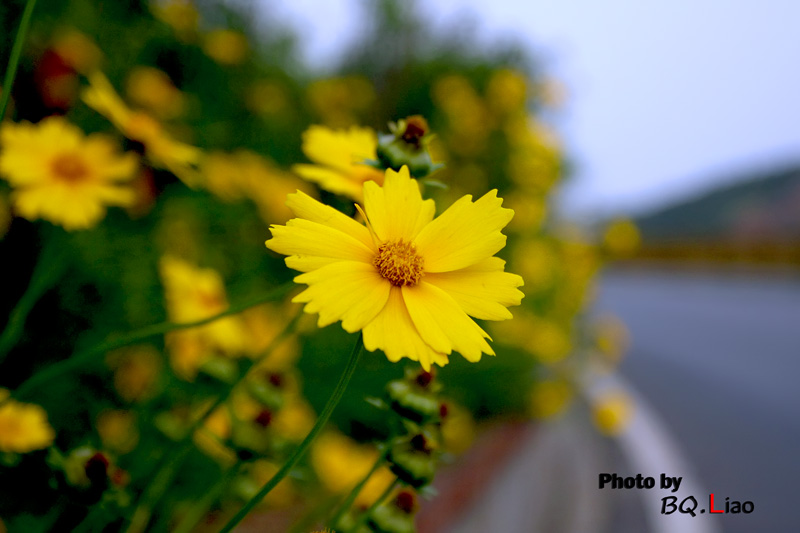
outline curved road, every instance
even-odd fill
[[[620,371],[663,417],[682,450],[687,456],[704,487],[715,494],[715,508],[726,499],[754,502],[755,510],[750,514],[700,515],[697,519],[714,520],[724,533],[800,533],[800,338],[800,278],[753,277],[621,271],[614,271],[603,276],[595,308],[599,312],[613,312],[627,324],[633,341]],[[708,505],[708,494],[697,496],[701,507]]]

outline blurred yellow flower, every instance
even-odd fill
[[[232,202],[247,198],[255,203],[263,220],[268,223],[283,223],[291,217],[291,212],[285,204],[285,198],[287,194],[300,190],[311,193],[311,187],[290,173],[281,170],[271,161],[253,152],[240,150],[233,153],[212,152],[203,158],[201,168],[203,186],[224,201]]]
[[[458,75],[447,75],[436,81],[432,88],[432,96],[436,105],[445,115],[448,128],[441,132],[446,139],[450,151],[466,157],[472,157],[478,155],[485,147],[489,134],[494,127],[494,121],[492,116],[483,101],[467,79]]]
[[[357,201],[361,201],[363,184],[369,181],[373,181],[379,184],[383,183],[384,173],[380,170],[365,164],[365,160],[377,160],[377,137],[374,131],[368,128],[352,127],[346,130],[334,130],[321,126],[311,126],[303,135],[302,149],[305,154],[314,164],[299,164],[292,167],[293,171],[305,179],[318,184],[322,188],[331,192],[349,197]]]
[[[248,465],[244,470],[244,476],[240,477],[237,484],[240,495],[243,499],[248,500],[254,496],[279,470],[279,466],[267,460],[259,459]],[[262,501],[262,505],[273,507],[284,507],[289,505],[297,499],[297,491],[291,478],[286,477],[267,494]]]
[[[517,71],[509,69],[499,69],[492,74],[486,89],[486,98],[493,111],[500,114],[506,114],[515,111],[524,111],[527,98],[527,93],[528,89],[525,75]]]
[[[199,20],[199,14],[193,3],[189,0],[165,0],[150,3],[152,11],[156,17],[172,27],[177,37],[186,42],[191,41],[197,32]]]
[[[324,79],[313,82],[308,88],[307,92],[309,103],[321,118],[325,125],[335,128],[344,128],[359,123],[359,117],[374,105],[376,94],[371,82],[366,78],[358,76]]]
[[[86,74],[100,67],[101,62],[103,58],[103,53],[94,41],[81,32],[73,28],[67,28],[56,33],[53,43],[53,49],[63,61],[79,73]]]
[[[82,98],[87,105],[108,119],[127,138],[142,143],[147,160],[155,167],[166,169],[190,186],[195,186],[199,178],[195,167],[199,162],[202,152],[196,147],[177,141],[168,134],[160,123],[147,113],[130,109],[116,92],[107,78],[100,72],[96,71],[88,75],[89,85],[82,93]]]
[[[286,111],[290,108],[290,96],[285,86],[276,81],[268,80],[257,81],[247,89],[245,96],[245,103],[250,110],[264,117],[278,115]]]
[[[530,406],[532,415],[537,418],[544,419],[551,418],[564,412],[574,395],[573,386],[565,380],[557,379],[555,380],[544,380],[535,384],[530,397]]]
[[[221,406],[211,413],[204,423],[202,427],[194,432],[193,439],[198,448],[204,453],[221,464],[229,467],[236,463],[236,456],[235,452],[225,445],[224,441],[230,437],[232,429],[232,423],[226,407]]]
[[[369,352],[380,348],[392,362],[406,357],[419,362],[428,371],[433,363],[443,366],[448,362],[448,354],[456,351],[472,362],[480,361],[482,353],[495,354],[485,339],[490,337],[470,317],[488,320],[504,320],[513,317],[506,307],[519,304],[524,294],[516,288],[524,284],[521,277],[504,271],[505,261],[492,256],[505,245],[506,238],[501,232],[513,216],[513,211],[501,207],[502,201],[493,190],[474,202],[471,196],[464,196],[434,220],[435,206],[433,200],[422,200],[418,183],[410,178],[407,166],[398,171],[387,170],[384,186],[368,181],[364,186],[364,215],[367,227],[301,193],[290,195],[287,203],[297,216],[284,226],[271,226],[273,238],[266,243],[271,250],[287,255],[286,265],[303,273],[294,280],[310,286],[292,301],[304,303],[306,313],[319,313],[318,326],[322,327],[340,320],[348,333],[363,330],[364,345]]]
[[[455,454],[461,454],[470,449],[476,437],[477,433],[476,423],[471,414],[468,410],[461,406],[448,401],[444,407],[446,414],[443,418],[441,426],[442,441],[443,447],[446,451]]]
[[[622,391],[608,391],[594,400],[592,408],[593,420],[596,426],[601,433],[611,436],[619,434],[626,428],[632,417],[634,407],[630,397]]]
[[[96,429],[103,445],[107,449],[120,454],[125,454],[133,450],[136,446],[139,440],[139,434],[136,424],[135,416],[133,412],[125,410],[105,410],[98,415],[96,423]]]
[[[247,331],[245,350],[251,357],[259,357],[285,329],[290,317],[294,315],[294,303],[290,309],[288,306],[280,307],[265,305],[249,309],[240,315]],[[299,355],[299,348],[296,336],[290,335],[273,347],[268,357],[264,358],[257,363],[257,369],[264,371],[283,371],[292,367]]]
[[[0,452],[24,453],[50,446],[55,438],[55,433],[49,424],[45,410],[37,405],[21,403],[9,398],[10,394],[8,390],[0,388],[0,430]]]
[[[176,88],[168,76],[163,71],[151,67],[139,66],[132,69],[128,75],[126,82],[126,92],[131,101],[137,105],[151,112],[156,116],[162,119],[172,119],[182,115],[185,107],[185,97],[181,91]]]
[[[305,438],[312,428],[316,420],[316,416],[312,408],[303,398],[298,395],[292,395],[276,414],[271,422],[271,425],[277,433],[289,440],[298,442]]]
[[[160,273],[164,289],[167,312],[170,321],[177,323],[194,322],[217,314],[229,308],[223,281],[217,272],[208,268],[199,268],[181,259],[171,256],[163,256],[160,262]],[[185,379],[194,379],[199,367],[215,353],[221,353],[228,356],[241,355],[245,347],[245,331],[240,316],[230,316],[203,326],[169,333],[166,337],[172,365],[178,375]]]
[[[104,217],[107,205],[130,206],[135,202],[135,194],[132,188],[120,183],[131,179],[138,168],[135,154],[120,154],[112,141],[100,134],[85,136],[78,127],[59,117],[49,117],[36,124],[7,122],[0,126],[0,173],[13,186],[12,201],[16,213],[29,220],[43,218],[68,230],[86,229],[95,225]]]
[[[249,45],[246,37],[239,32],[228,29],[218,29],[210,32],[204,38],[203,49],[206,54],[219,64],[231,66],[241,64],[245,59],[249,50]]]
[[[143,401],[149,399],[156,391],[156,386],[162,367],[162,360],[160,352],[150,345],[144,345],[120,349],[108,354],[107,363],[114,372],[114,385],[120,397],[127,402]]]
[[[374,447],[369,445],[357,443],[348,437],[334,431],[327,431],[319,436],[314,442],[311,447],[310,455],[313,468],[324,487],[333,494],[341,494],[350,491],[371,469],[379,457],[379,451]],[[385,467],[381,467],[375,472],[356,498],[355,505],[365,507],[373,503],[394,480],[395,476]]]
[[[639,247],[641,243],[641,235],[639,229],[633,221],[626,219],[619,219],[611,222],[607,227],[603,236],[603,244],[607,252],[613,257],[618,258],[631,256]]]
[[[618,364],[629,344],[630,336],[627,328],[623,321],[616,316],[606,314],[596,318],[593,328],[595,336],[595,346],[604,359],[607,364],[614,365]]]

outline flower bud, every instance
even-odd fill
[[[404,165],[408,166],[411,175],[417,178],[426,177],[439,168],[439,165],[434,164],[427,149],[427,144],[430,139],[427,121],[421,115],[415,115],[400,120],[396,123],[390,123],[389,127],[392,133],[379,135],[377,151],[378,159],[384,167],[399,170]]]

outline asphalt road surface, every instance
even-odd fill
[[[770,276],[752,277],[720,275],[615,271],[603,276],[595,308],[600,312],[609,311],[622,318],[631,332],[632,344],[620,372],[660,414],[696,472],[703,487],[715,495],[715,508],[724,508],[725,499],[753,502],[754,510],[749,514],[698,515],[697,520],[715,520],[725,533],[800,533],[800,278]],[[697,495],[702,507],[708,505],[708,494]]]

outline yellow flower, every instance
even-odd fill
[[[595,400],[592,410],[593,412],[593,420],[596,426],[601,433],[611,436],[619,434],[626,428],[633,414],[633,404],[630,397],[622,391],[610,391]]]
[[[506,306],[519,304],[524,295],[516,288],[523,284],[522,277],[504,272],[505,261],[492,256],[505,245],[506,238],[500,231],[512,219],[513,211],[501,207],[502,202],[493,190],[473,203],[471,196],[464,196],[434,220],[435,206],[433,200],[423,200],[417,182],[411,179],[407,167],[397,172],[387,169],[384,187],[369,181],[364,186],[364,214],[368,227],[299,192],[289,196],[287,203],[297,216],[284,226],[271,226],[273,238],[266,243],[270,249],[286,255],[286,266],[304,272],[294,280],[310,286],[292,301],[304,303],[306,313],[319,313],[318,325],[322,327],[340,320],[348,333],[363,330],[364,345],[369,352],[381,348],[392,362],[404,357],[418,361],[428,371],[433,363],[444,366],[448,361],[448,354],[456,350],[472,363],[480,360],[482,353],[494,354],[485,339],[490,338],[470,317],[488,320],[504,320],[512,317]]]
[[[606,229],[603,236],[603,243],[606,250],[612,257],[618,258],[631,256],[637,251],[641,243],[641,235],[639,229],[633,221],[626,219],[619,219],[610,223]]]
[[[58,55],[70,66],[76,71],[84,74],[99,67],[103,57],[103,53],[94,41],[84,34],[73,28],[67,28],[57,33],[53,42],[53,48]]]
[[[154,167],[166,169],[190,186],[194,186],[199,178],[195,167],[199,162],[202,153],[198,148],[175,140],[167,133],[159,122],[145,112],[130,109],[118,94],[103,73],[95,71],[88,76],[89,87],[84,90],[82,97],[87,105],[111,121],[118,130],[129,139],[142,143],[145,149],[145,156]]]
[[[137,427],[134,413],[126,410],[105,410],[98,415],[96,423],[96,429],[104,447],[117,453],[122,454],[128,453],[134,449],[138,443],[139,439],[139,432]]]
[[[342,128],[358,123],[358,116],[363,114],[372,107],[376,99],[375,89],[368,79],[358,76],[347,77],[324,79],[313,82],[308,88],[307,94],[310,105],[321,118],[323,123],[331,127]]]
[[[492,74],[486,90],[486,97],[489,104],[496,113],[504,114],[519,110],[524,110],[525,103],[527,99],[527,81],[524,74],[514,70],[506,69],[500,69]]]
[[[332,493],[339,494],[350,491],[370,470],[379,457],[379,451],[372,446],[358,443],[346,436],[334,431],[328,431],[320,435],[311,446],[310,456],[312,465],[323,486]],[[356,506],[368,506],[377,499],[395,478],[385,466],[375,472],[356,498]]]
[[[199,22],[199,13],[191,1],[187,0],[168,0],[164,2],[151,2],[151,8],[155,16],[173,28],[178,38],[186,42],[191,41],[196,34]]]
[[[165,293],[166,306],[169,318],[174,323],[192,322],[213,316],[227,309],[228,304],[223,281],[217,272],[211,269],[198,268],[176,257],[166,256],[161,258],[160,271]],[[231,316],[218,320],[204,326],[170,333],[167,338],[172,364],[177,374],[186,379],[193,379],[201,365],[216,351],[226,355],[240,355],[245,348],[245,330],[240,317]]]
[[[114,370],[114,385],[120,397],[127,402],[143,401],[152,397],[157,391],[157,383],[162,367],[161,355],[153,346],[144,345],[125,348],[109,353],[106,359],[108,365]]]
[[[309,193],[311,187],[299,180],[296,176],[281,170],[271,161],[255,153],[245,150],[240,150],[233,153],[212,152],[203,158],[201,169],[203,178],[203,186],[225,202],[233,202],[247,197],[257,205],[261,218],[268,223],[282,223],[291,218],[291,211],[286,207],[284,199],[286,195],[299,189]]]
[[[291,169],[305,179],[316,183],[322,188],[331,192],[347,196],[357,201],[362,200],[362,187],[365,182],[372,181],[382,184],[384,176],[382,171],[364,164],[364,160],[377,160],[377,137],[374,131],[368,128],[351,127],[347,130],[334,130],[321,126],[312,126],[303,133],[303,151],[315,165],[304,164],[296,165]]]
[[[163,71],[150,67],[139,66],[131,70],[126,81],[126,91],[130,99],[136,104],[152,112],[157,116],[164,119],[170,119],[178,117],[183,113],[185,105],[185,98],[182,92],[175,87],[170,79]]]
[[[540,382],[535,385],[530,397],[530,407],[533,415],[538,418],[544,419],[551,418],[563,413],[574,395],[572,386],[566,380],[560,379],[546,380]]]
[[[12,399],[8,399],[10,393],[5,389],[0,389],[0,419],[0,452],[24,453],[50,446],[55,438],[55,434],[48,422],[46,412],[38,405],[20,403]]]
[[[223,29],[211,31],[206,37],[203,47],[206,54],[215,61],[220,64],[227,65],[237,65],[243,62],[247,55],[249,46],[246,37],[242,34],[233,30]]]
[[[35,125],[26,122],[18,124],[7,122],[0,127],[0,142],[2,149],[0,156],[0,172],[15,190],[12,194],[12,203],[17,214],[30,220],[43,218],[68,230],[86,229],[95,225],[103,218],[108,205],[129,206],[135,202],[135,194],[132,188],[118,183],[132,178],[137,168],[137,160],[134,154],[121,155],[109,139],[99,134],[84,136],[80,129],[59,117],[50,117]]]

